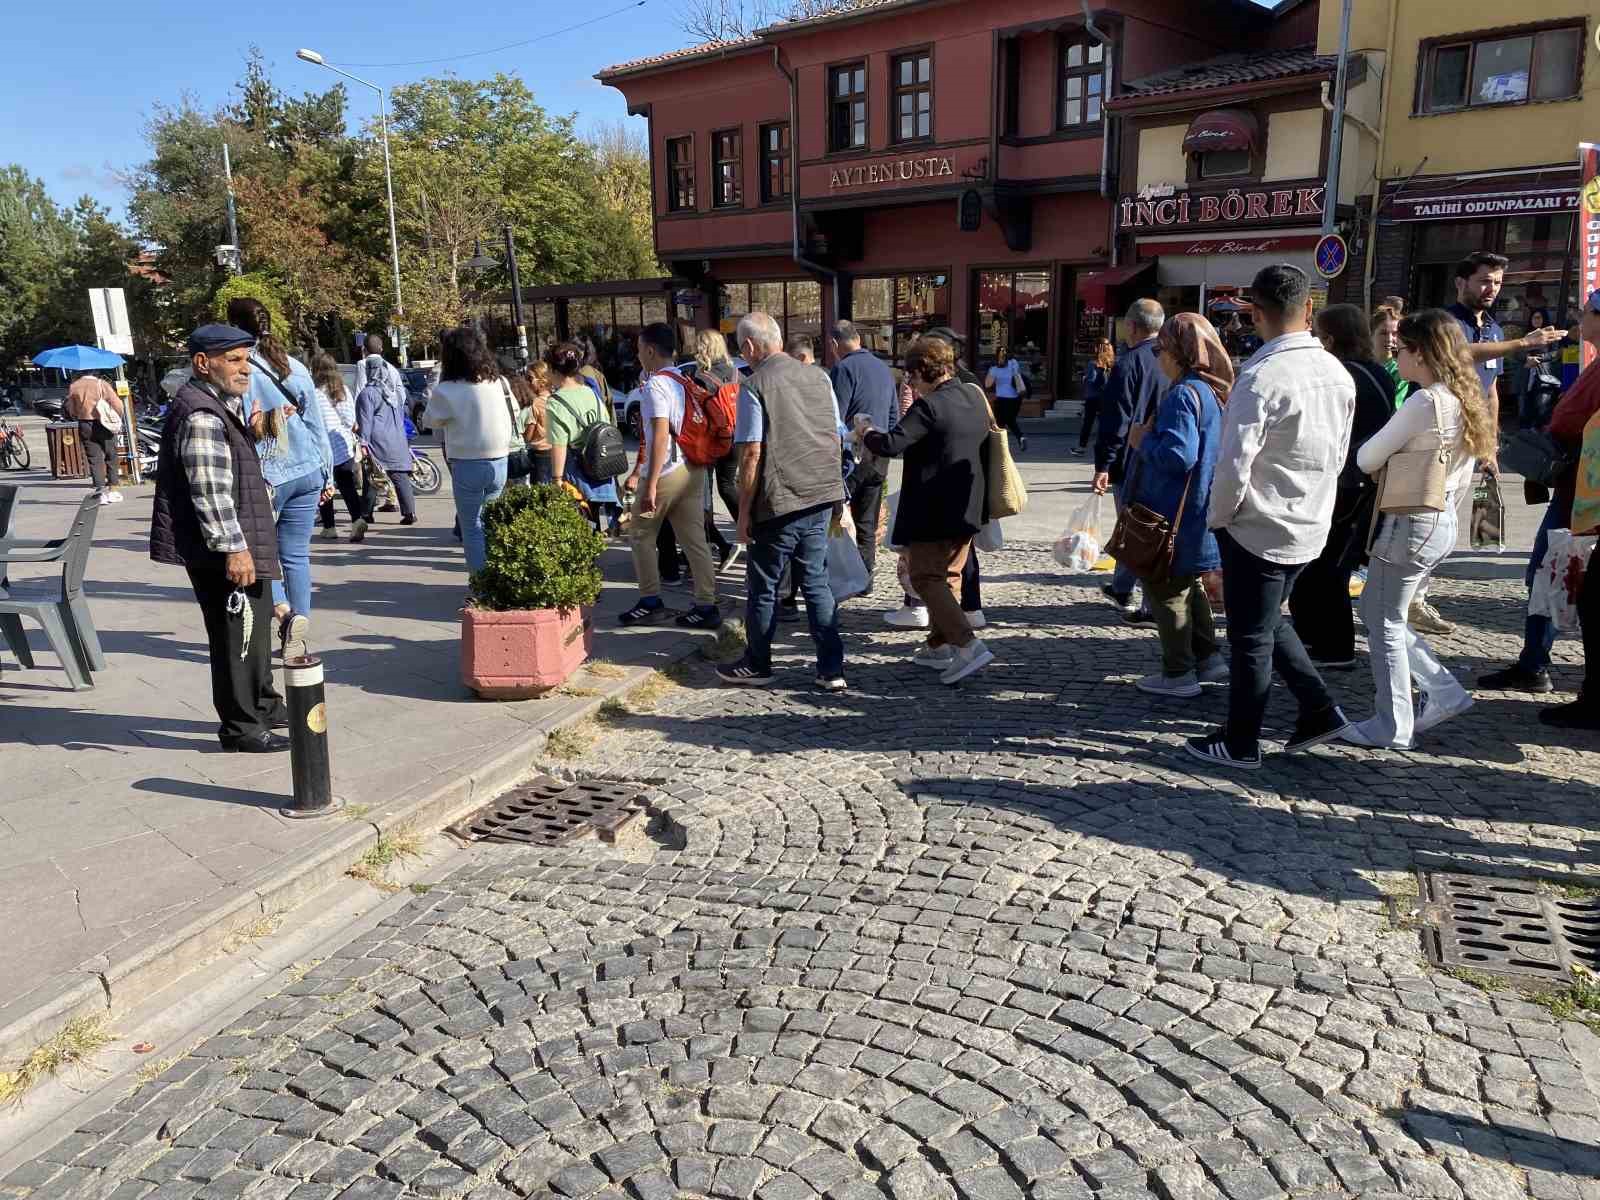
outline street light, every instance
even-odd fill
[[[395,211],[386,110],[386,91],[381,86],[347,72],[327,62],[321,54],[313,50],[302,48],[296,51],[296,58],[311,64],[321,66],[377,92],[380,100],[380,124],[384,161],[393,275],[394,283],[397,351],[402,366],[407,365],[408,361],[403,320],[404,316]]]

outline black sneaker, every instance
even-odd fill
[[[1219,732],[1208,736],[1186,739],[1185,752],[1196,758],[1214,765],[1232,769],[1257,770],[1263,765],[1259,747],[1247,755],[1238,755],[1229,750],[1223,735]]]
[[[1480,689],[1491,690],[1513,690],[1544,694],[1554,691],[1554,685],[1547,669],[1529,670],[1516,662],[1510,667],[1478,677],[1475,686]]]
[[[1538,714],[1539,721],[1546,725],[1559,728],[1594,731],[1600,731],[1600,709],[1581,698],[1569,703],[1541,710]]]
[[[723,618],[717,605],[697,605],[688,612],[678,617],[675,622],[678,627],[711,630],[721,626]]]
[[[289,739],[267,729],[255,734],[235,740],[221,742],[222,751],[232,753],[278,753],[287,751],[290,746]]]
[[[731,665],[717,667],[717,676],[725,683],[738,686],[753,686],[762,687],[770,685],[775,678],[770,670],[763,672],[758,671],[750,665],[747,659],[742,659]]]
[[[659,598],[651,598],[650,602],[642,599],[619,617],[619,623],[625,626],[629,626],[654,623],[669,615],[669,611]]]
[[[1351,723],[1336,704],[1314,713],[1301,716],[1297,721],[1291,737],[1284,745],[1285,752],[1302,751],[1333,740],[1349,728]]]
[[[403,516],[399,524],[403,526],[415,526],[418,522],[418,517],[414,514]]]
[[[1109,582],[1101,585],[1101,590],[1118,608],[1126,611],[1132,604],[1132,593],[1121,593],[1115,590],[1114,586]]]
[[[1131,625],[1155,625],[1155,618],[1153,612],[1144,606],[1136,609],[1130,607],[1124,609],[1124,621]]]

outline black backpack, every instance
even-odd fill
[[[613,480],[629,471],[627,451],[620,430],[597,414],[579,429],[577,436],[569,445],[569,452],[576,452],[578,463],[587,479],[599,483]],[[576,423],[578,416],[564,398],[553,392],[548,400],[560,403]]]

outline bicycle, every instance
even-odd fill
[[[0,468],[27,470],[31,464],[31,453],[22,431],[11,427],[0,418]]]

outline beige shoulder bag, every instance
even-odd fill
[[[1428,449],[1401,451],[1391,456],[1379,474],[1376,511],[1398,515],[1410,515],[1443,512],[1446,507],[1446,488],[1451,452],[1445,444],[1437,396],[1429,396],[1434,410],[1436,446]]]
[[[1027,503],[1026,487],[1009,449],[1008,433],[996,421],[986,393],[975,385],[968,384],[983,400],[991,428],[986,448],[987,482],[987,516],[992,520],[1013,516],[1025,510]]]

